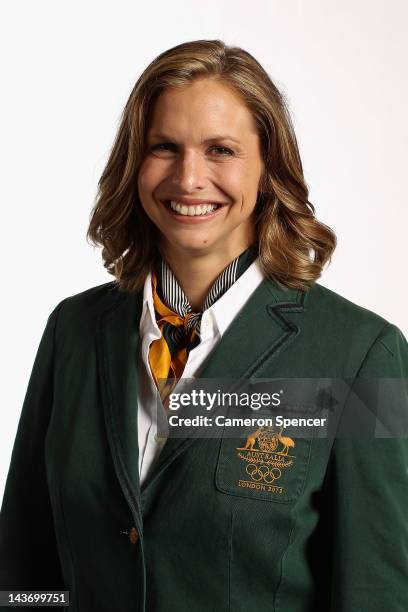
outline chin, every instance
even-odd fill
[[[166,238],[167,247],[171,250],[179,251],[180,250],[194,252],[206,251],[214,245],[214,239],[210,238],[207,236],[194,236],[196,237],[191,236],[183,240],[179,240],[175,239],[170,240],[168,235]]]

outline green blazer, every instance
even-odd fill
[[[282,479],[286,492],[236,486],[243,466],[233,439],[169,439],[142,488],[138,476],[137,412],[137,362],[142,295],[119,292],[111,281],[60,301],[48,318],[31,374],[11,458],[0,517],[0,590],[69,590],[71,612],[248,612],[408,612],[408,439],[299,439],[296,465]],[[400,329],[318,284],[307,292],[278,288],[272,281],[264,280],[236,317],[207,362],[201,376],[208,378],[408,377],[408,347]]]

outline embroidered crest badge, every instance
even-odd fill
[[[285,492],[285,487],[280,485],[279,481],[285,471],[290,470],[295,466],[296,456],[292,453],[296,443],[292,438],[283,435],[283,428],[277,428],[273,426],[259,428],[248,436],[244,446],[236,448],[238,456],[245,464],[245,473],[249,478],[238,479],[237,485],[240,487],[281,494]]]

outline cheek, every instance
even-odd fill
[[[163,174],[163,169],[161,164],[156,163],[152,160],[146,159],[140,167],[137,182],[138,186],[139,194],[143,194],[146,197],[152,197],[152,193],[162,180]]]
[[[225,190],[227,190],[232,193],[236,193],[240,191],[240,187],[243,179],[242,169],[239,164],[232,164],[230,165],[226,164],[225,166],[221,166],[216,169],[216,173],[215,180],[221,184]]]
[[[149,218],[154,222],[155,212],[155,208],[154,204],[152,200],[152,193],[154,189],[154,186],[152,174],[149,172],[147,168],[142,166],[139,171],[137,182],[137,187],[140,204],[143,209]]]
[[[151,173],[148,168],[144,165],[142,165],[139,171],[137,183],[139,193],[140,197],[145,197],[151,190],[151,186],[152,178]]]
[[[255,194],[257,187],[257,182],[247,165],[239,163],[224,169],[219,175],[219,181],[225,191],[229,193],[234,200],[238,202],[245,202],[248,198],[252,199],[251,197],[254,191],[253,186],[255,186]]]

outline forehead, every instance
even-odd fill
[[[223,132],[231,130],[238,132],[248,131],[252,133],[256,133],[256,126],[251,113],[238,93],[230,86],[215,79],[204,78],[195,80],[191,83],[178,87],[167,87],[160,95],[151,109],[148,129],[149,133],[171,128],[174,131],[193,130],[198,129],[202,130],[206,127],[212,131],[215,127]]]

